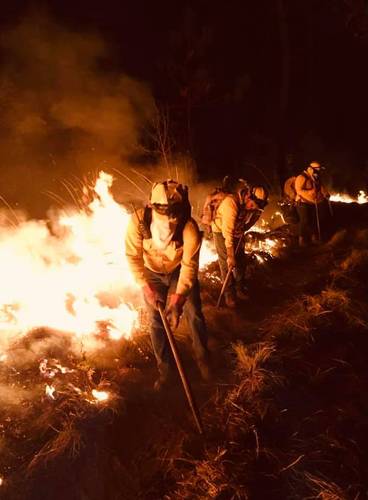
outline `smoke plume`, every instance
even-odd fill
[[[50,203],[44,192],[48,190],[55,191],[60,187],[60,179],[74,175],[80,177],[110,166],[118,168],[134,154],[140,138],[141,127],[151,115],[153,107],[153,99],[147,86],[117,70],[109,48],[102,38],[92,33],[74,32],[58,24],[48,16],[39,13],[31,15],[15,26],[2,33],[0,37],[0,52],[3,63],[0,72],[0,149],[1,159],[0,182],[0,195],[14,206],[23,206],[38,217]]]

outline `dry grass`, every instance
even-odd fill
[[[235,372],[239,380],[239,385],[236,392],[236,399],[252,399],[258,396],[272,385],[282,381],[273,372],[265,366],[275,352],[275,346],[270,343],[263,343],[247,346],[241,343],[232,345],[236,355],[236,365]]]
[[[76,424],[76,419],[73,417],[66,417],[63,422],[63,426],[61,430],[54,429],[55,433],[42,447],[33,457],[27,466],[28,474],[30,472],[42,463],[45,464],[66,453],[68,453],[73,459],[79,454],[82,443],[82,435]]]
[[[176,490],[173,495],[167,495],[165,498],[169,500],[193,500],[197,499],[206,500],[214,499],[247,500],[249,497],[244,482],[245,478],[244,471],[239,475],[239,468],[243,465],[239,462],[235,463],[227,457],[228,453],[227,448],[221,447],[206,451],[204,459],[190,462],[192,469],[190,474],[185,476],[185,480],[178,481],[179,486]]]
[[[341,328],[345,325],[350,325],[362,328],[367,328],[367,316],[364,304],[356,300],[352,301],[348,291],[338,288],[332,287],[328,287],[315,295],[307,295],[297,300],[285,305],[281,311],[265,321],[262,328],[267,338],[275,339],[286,336],[301,340],[303,337],[307,340],[312,339],[315,334],[322,329],[327,329],[333,327],[337,327]]]
[[[312,492],[312,496],[306,498],[314,499],[327,500],[349,500],[350,496],[343,491],[342,488],[335,483],[319,476],[311,474],[307,472],[304,475],[306,484]]]

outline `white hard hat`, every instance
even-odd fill
[[[155,183],[152,188],[150,200],[151,204],[167,205],[170,203],[182,202],[182,196],[179,191],[181,186],[182,185],[173,180],[168,180],[163,182]]]

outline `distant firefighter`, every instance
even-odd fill
[[[161,303],[165,308],[166,316],[172,329],[176,329],[183,312],[186,317],[192,337],[194,353],[202,377],[208,381],[210,375],[206,325],[202,310],[198,277],[201,236],[197,223],[192,219],[187,187],[172,180],[153,184],[149,204],[143,209],[139,209],[132,216],[128,226],[125,243],[127,260],[137,282],[142,288],[150,322],[150,334],[159,372],[159,377],[154,385],[155,390],[160,390],[168,385],[172,376],[173,361],[169,345],[157,305]]]
[[[246,300],[248,297],[244,282],[245,262],[244,249],[242,243],[244,233],[250,229],[258,220],[264,208],[267,204],[268,196],[267,190],[261,186],[250,187],[247,182],[242,179],[238,179],[230,185],[225,177],[222,188],[218,188],[206,198],[201,219],[203,225],[209,227],[212,232],[217,253],[221,276],[223,283],[228,275],[228,270],[232,269],[224,294],[225,304],[230,308],[236,307],[237,299]]]
[[[322,236],[323,227],[326,223],[328,208],[327,204],[330,196],[327,190],[321,180],[321,174],[322,168],[319,162],[313,161],[308,166],[301,174],[296,177],[295,182],[296,203],[299,219],[299,245],[304,246],[310,241],[314,243],[320,241]]]

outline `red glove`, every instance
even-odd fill
[[[170,296],[169,299],[168,304],[165,311],[167,319],[171,329],[174,330],[177,328],[180,320],[180,318],[183,312],[183,307],[186,299],[185,296],[175,293]]]
[[[155,308],[157,308],[157,304],[160,300],[160,298],[156,291],[148,284],[146,283],[143,287],[142,289],[145,299],[149,305],[150,305]]]

